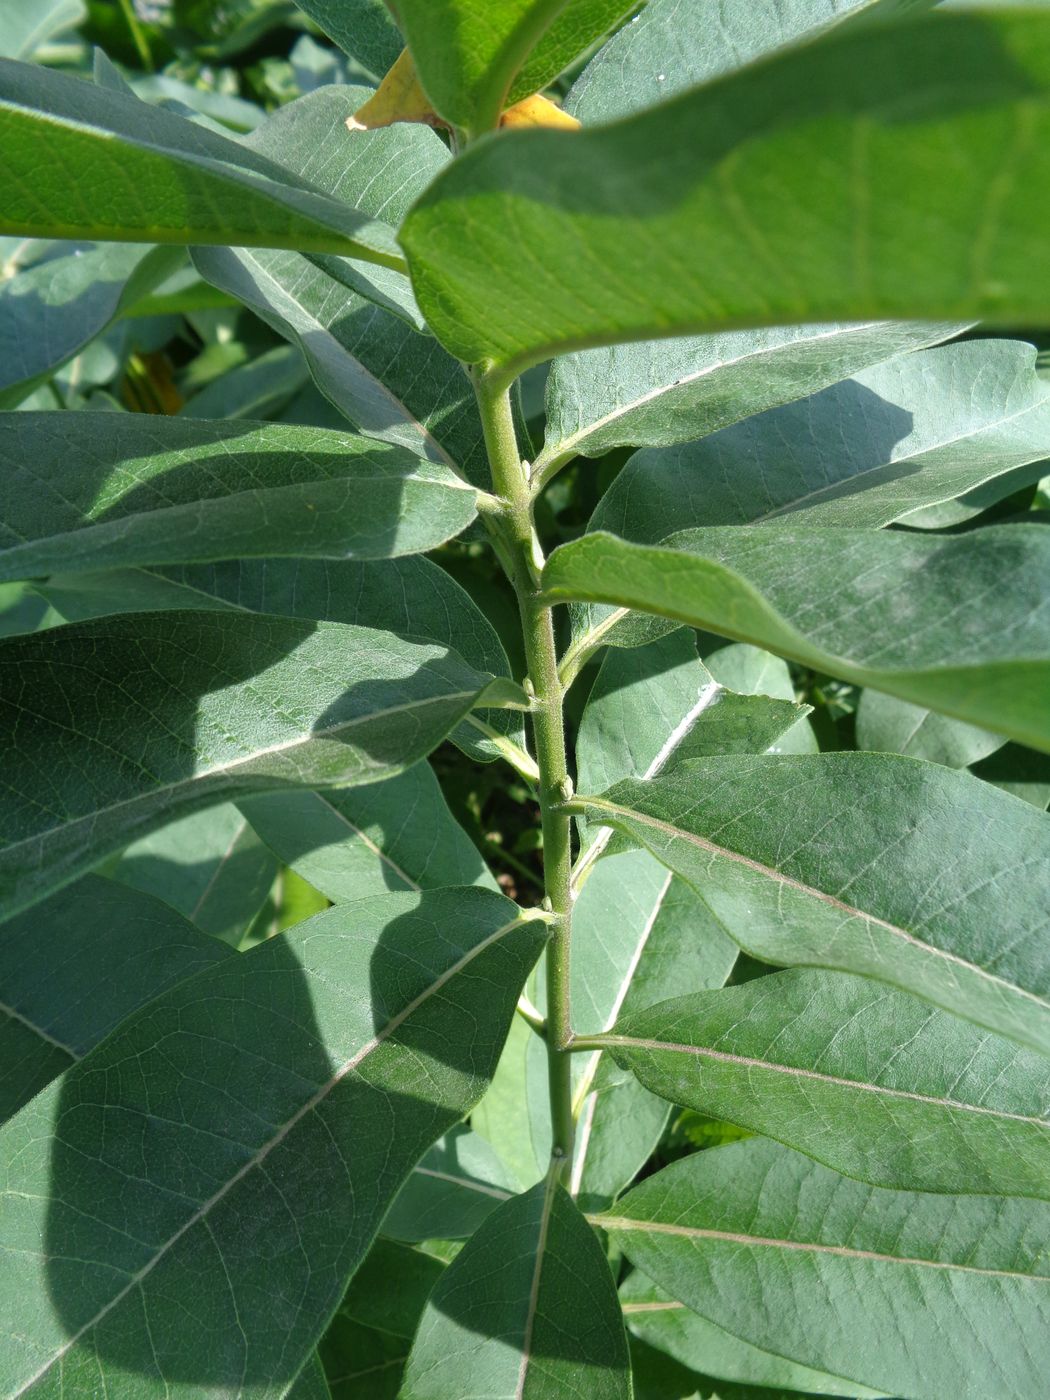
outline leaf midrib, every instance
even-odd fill
[[[962,442],[975,442],[1030,414],[1050,407],[1050,391],[1046,391],[1041,399],[1030,402],[1013,414],[1006,414],[992,422],[981,424],[977,429],[944,438],[900,457],[884,460],[848,477],[815,489],[795,498],[789,502],[750,520],[748,524],[758,524],[781,517],[787,517],[805,508],[803,503],[821,498],[836,499],[839,492],[845,495],[853,494],[842,490],[871,476],[905,464],[917,462],[931,454],[941,452]],[[967,489],[974,490],[991,478],[986,478]],[[1040,461],[1040,454],[1034,451],[1030,461]],[[993,477],[997,474],[995,469],[991,469]]]
[[[754,1246],[898,1265],[904,1267],[915,1266],[987,1277],[1010,1279],[1025,1283],[1050,1284],[1050,1276],[957,1263],[953,1261],[930,1260],[909,1256],[898,1256],[846,1246],[800,1241],[635,1219],[598,1214],[586,1217],[597,1227],[609,1231],[654,1233],[689,1239],[703,1239],[750,1247]]]
[[[287,741],[257,750],[232,762],[186,775],[173,782],[152,787],[143,792],[44,830],[0,848],[0,861],[5,860],[12,852],[48,839],[56,833],[69,833],[84,823],[94,823],[102,817],[126,807],[130,807],[216,776],[234,772],[239,768],[275,753],[284,752],[320,739],[335,737],[356,726],[382,720],[392,715],[434,704],[452,703],[478,696],[479,691],[447,692],[360,715],[339,725],[298,735]]]
[[[925,953],[956,965],[1006,990],[1012,995],[1027,999],[1044,1010],[1050,1011],[1050,1002],[1034,993],[992,973],[959,955],[925,942],[897,925],[850,905],[836,897],[759,862],[664,821],[627,807],[597,798],[584,797],[579,799],[583,805],[614,813],[625,819],[636,821],[716,856],[741,865],[786,888],[790,888],[836,909],[847,916],[875,925]]]
[[[238,260],[252,265],[268,285],[293,305],[304,318],[329,342],[356,366],[358,370],[390,405],[396,416],[408,427],[418,432],[424,446],[430,450],[425,455],[426,460],[437,461],[445,465],[462,478],[460,469],[446,450],[400,399],[333,335],[331,331],[311,313],[275,279],[249,250],[242,248],[233,251]],[[297,340],[299,333],[293,324],[291,328]]]
[[[346,1076],[354,1071],[422,1006],[475,959],[513,930],[524,926],[532,920],[520,915],[488,935],[443,972],[354,1054],[334,1071],[323,1085],[206,1201],[163,1243],[151,1259],[137,1271],[119,1291],[30,1377],[12,1395],[12,1400],[26,1393],[89,1332],[93,1330],[131,1291],[138,1287],[182,1237],[201,1221],[207,1222],[209,1215],[241,1180],[254,1171],[306,1116],[314,1111]]]
[[[581,429],[575,431],[555,444],[557,451],[548,450],[547,445],[532,467],[532,475],[539,475],[555,461],[559,460],[568,453],[575,454],[577,444],[585,441],[612,423],[662,396],[689,386],[714,373],[746,363],[760,360],[765,356],[796,350],[801,346],[807,347],[843,335],[846,331],[869,330],[889,323],[881,321],[850,323],[847,328],[840,324],[820,335],[814,335],[798,341],[783,343],[710,364],[667,385],[657,386]],[[635,342],[642,346],[646,342]]]
[[[1050,1131],[1050,1121],[1045,1117],[1024,1114],[891,1087],[733,1053],[707,1047],[640,1037],[611,1034],[602,1038],[609,1048],[636,1049],[659,1053],[672,1053],[708,1059],[750,1070],[759,1070],[906,1101],[912,1101],[934,1107],[980,1115],[1032,1125]]]

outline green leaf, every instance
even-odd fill
[[[240,300],[301,351],[321,392],[364,434],[402,446],[429,460],[455,466],[479,485],[487,482],[488,474],[481,427],[471,386],[462,368],[430,335],[420,333],[422,325],[406,280],[391,274],[380,285],[371,269],[367,286],[348,259],[310,260],[296,253],[239,249],[197,249],[193,259],[203,278]],[[342,199],[372,200],[386,217],[398,217],[447,159],[445,147],[431,130],[400,125],[378,132],[346,133],[342,121],[354,105],[353,89],[327,89],[288,107],[253,133],[250,142],[260,152],[286,162]],[[329,152],[333,138],[346,147],[346,157],[334,163]]]
[[[393,890],[414,890],[480,883],[495,889],[495,883],[476,847],[451,814],[432,769],[425,761],[382,783],[329,792],[291,792],[246,799],[239,804],[255,830],[280,858],[336,903]]]
[[[319,1347],[334,1400],[395,1400],[416,1328],[428,1297],[444,1268],[440,1261],[419,1251],[379,1238],[354,1277]]]
[[[720,685],[697,656],[695,633],[681,627],[662,639],[634,650],[609,652],[593,685],[579,725],[577,748],[577,784],[582,792],[597,792],[626,777],[651,779],[686,759],[724,753],[757,753],[765,751],[806,714],[806,707],[762,696],[737,694]],[[581,865],[601,853],[584,848]]]
[[[385,1217],[382,1228],[384,1235],[396,1240],[418,1242],[434,1238],[456,1240],[472,1237],[482,1221],[520,1188],[511,1171],[484,1139],[460,1124],[431,1147],[414,1168]],[[405,1335],[413,1337],[414,1329]]]
[[[504,107],[546,86],[584,50],[634,7],[629,0],[576,0],[571,6],[564,0],[398,0],[395,7],[423,87],[438,113],[452,125],[478,134],[495,126]]]
[[[693,891],[663,868],[646,852],[631,852],[602,859],[589,874],[574,907],[571,1000],[574,1024],[579,1034],[612,1029],[622,1012],[648,1005],[685,987],[721,988],[736,961],[737,949]],[[572,1193],[587,1211],[607,1206],[637,1174],[656,1147],[668,1120],[669,1107],[599,1051],[572,1057],[574,1102],[578,1109],[576,1149],[570,1179]],[[546,1053],[535,1036],[528,1056],[534,1149],[538,1158],[549,1157],[549,1106],[546,1090]],[[537,973],[541,994],[545,985],[541,968]]]
[[[278,862],[234,805],[227,802],[168,824],[129,845],[105,872],[111,879],[159,898],[190,920],[198,929],[236,947],[264,903],[278,873]]]
[[[222,960],[226,950],[158,900],[91,875],[50,898],[31,912],[6,921],[0,928],[0,1119],[7,1119],[56,1076],[80,1060],[127,1016],[174,984]]]
[[[0,420],[0,461],[7,485],[0,513],[0,580],[11,581],[62,572],[275,555],[375,559],[430,550],[465,529],[476,515],[476,493],[446,467],[425,463],[408,451],[380,447],[353,434],[254,422],[241,425],[144,415],[18,413]]]
[[[600,1243],[563,1189],[552,1178],[500,1206],[482,1225],[438,1281],[425,1310],[406,1369],[402,1400],[457,1400],[464,1395],[485,1396],[487,1400],[586,1397],[596,1400],[630,1400],[631,1386],[626,1338],[612,1277]]]
[[[545,926],[489,890],[455,890],[383,897],[326,913],[170,990],[127,1022],[76,1069],[35,1099],[2,1132],[5,1203],[0,1244],[5,1305],[0,1370],[5,1392],[57,1395],[105,1381],[125,1388],[133,1377],[198,1393],[228,1389],[280,1394],[304,1364],[377,1230],[389,1202],[425,1146],[471,1109],[492,1074],[524,975],[544,942]]]
[[[680,0],[648,0],[638,15],[597,52],[574,86],[566,106],[587,125],[601,123],[643,109],[695,85],[732,72],[789,45],[814,39],[839,24],[931,8],[937,0],[777,0],[775,5],[723,5],[715,23],[703,6],[683,6]]]
[[[651,1091],[670,1101],[737,1124],[802,1151],[838,1171],[873,1184],[912,1190],[1050,1197],[1050,1064],[1044,1056],[1025,1050],[903,992],[842,974],[805,969],[762,977],[737,987],[679,997],[620,1018],[608,1039],[609,1054]]]
[[[1043,13],[937,15],[907,24],[841,28],[818,44],[789,49],[618,123],[580,131],[535,131],[475,146],[449,167],[423,196],[401,230],[419,303],[442,343],[461,360],[491,365],[500,381],[558,352],[617,342],[781,323],[910,318],[1037,321],[1049,313],[1038,230],[1050,216],[1050,21]]]
[[[198,124],[144,103],[127,94],[38,67],[0,59],[0,178],[5,193],[0,211],[0,232],[36,237],[161,243],[238,244],[346,253],[393,269],[402,265],[391,229],[324,193],[276,163]]]
[[[954,328],[885,323],[864,325],[800,326],[600,348],[556,358],[547,382],[547,442],[532,471],[542,478],[576,453],[596,457],[613,446],[665,445],[709,433],[752,414],[815,391],[906,349],[944,339]],[[682,6],[677,0],[649,0],[647,7],[594,57],[570,95],[567,109],[587,124],[610,121],[790,41],[797,41],[870,6],[863,0],[839,4],[832,0],[788,0],[772,9],[740,5],[721,8],[716,24],[704,7]]]
[[[713,1322],[761,1349],[893,1395],[932,1400],[1038,1395],[1043,1382],[1045,1355],[1038,1341],[1045,1329],[1050,1206],[1028,1200],[888,1191],[851,1181],[773,1143],[751,1140],[688,1157],[644,1181],[597,1222],[636,1264],[667,1291]]]
[[[176,816],[238,797],[290,787],[351,786],[396,775],[429,752],[477,702],[504,699],[510,682],[493,682],[443,647],[413,643],[370,629],[330,623],[304,624],[274,617],[165,612],[77,624],[0,643],[0,665],[4,673],[0,784],[0,883],[5,911],[11,914],[69,881],[108,854]],[[46,805],[40,798],[46,774]]]
[[[383,0],[296,0],[297,7],[308,15],[352,58],[360,63],[378,78],[382,77],[396,60],[405,43]]]
[[[331,1400],[331,1392],[319,1356],[313,1353],[290,1389],[286,1392],[287,1400]]]
[[[544,570],[545,596],[553,602],[574,599],[643,609],[763,647],[824,672],[948,714],[1040,749],[1050,749],[1050,712],[1043,700],[1050,686],[1050,619],[1041,584],[1050,569],[1050,533],[1033,525],[1009,525],[946,538],[891,532],[847,531],[834,528],[726,527],[680,532],[658,547],[631,545],[605,533],[590,534],[555,551]],[[589,630],[575,639],[580,650],[598,644],[622,615],[607,609],[590,611]]]
[[[1043,813],[971,777],[942,767],[893,756],[839,753],[813,756],[735,756],[692,761],[649,783],[622,782],[600,797],[579,800],[594,816],[625,831],[695,888],[727,933],[762,961],[853,971],[893,985],[1036,1049],[1050,1054],[1050,958],[1045,932],[1050,845],[1050,823]]]
[[[931,344],[965,328],[961,324],[891,323],[792,326],[597,348],[555,358],[546,386],[547,428],[545,446],[532,469],[541,480],[575,455],[597,457],[616,446],[666,446],[704,435],[812,393],[900,353]]]
[[[622,1283],[619,1292],[627,1326],[631,1335],[693,1370],[741,1384],[811,1394],[839,1396],[846,1392],[857,1400],[868,1400],[879,1393],[795,1363],[770,1351],[764,1351],[732,1335],[672,1298],[637,1269]],[[721,1397],[721,1388],[716,1388],[716,1396]],[[731,1390],[729,1400],[737,1393]]]
[[[0,275],[0,408],[13,408],[110,325],[115,318],[165,278],[172,264],[173,251],[139,246],[104,245],[80,248],[15,270],[4,280]]]
[[[1013,744],[1008,744],[975,765],[973,771],[976,776],[1034,805],[1042,811],[1050,807],[1050,756]]]
[[[512,1025],[491,1086],[471,1116],[471,1126],[499,1155],[521,1185],[531,1186],[543,1177],[549,1165],[549,1157],[539,1160],[531,1138],[528,1093],[528,1058],[535,1034],[521,1017],[516,1017]]]
[[[999,736],[875,691],[864,690],[856,709],[856,744],[862,750],[898,753],[955,768],[966,767],[1002,748],[1005,741]]]
[[[36,589],[66,620],[75,621],[134,611],[214,609],[259,612],[320,621],[343,622],[395,632],[417,640],[441,643],[460,653],[475,669],[509,677],[511,667],[495,630],[464,590],[442,569],[425,558],[411,556],[396,560],[371,562],[302,560],[228,561],[220,564],[155,570],[141,569],[54,577]],[[505,738],[524,744],[522,717],[513,711],[490,710],[472,716],[454,731],[454,740],[482,762],[497,757]]]
[[[795,703],[797,691],[787,663],[770,652],[742,643],[719,646],[715,651],[705,653],[704,661],[713,678],[727,689],[746,695],[762,695]],[[817,753],[819,748],[810,720],[802,718],[768,749],[774,753]]]
[[[179,417],[202,419],[263,419],[276,416],[309,381],[309,374],[302,356],[292,345],[281,345],[219,376],[190,398],[180,410]]]
[[[8,0],[5,10],[3,31],[0,35],[0,55],[6,58],[28,60],[37,49],[55,35],[80,24],[86,13],[83,0]]]
[[[396,227],[419,195],[449,161],[448,149],[435,132],[426,126],[403,124],[375,131],[346,131],[346,123],[373,92],[369,87],[344,85],[325,87],[279,109],[246,138],[245,145],[330,196],[391,227]],[[394,313],[419,330],[427,329],[404,271],[392,271],[350,258],[314,252],[309,258],[338,283]]]
[[[910,525],[913,510],[948,501],[991,480],[1009,480],[1027,463],[1032,481],[1038,479],[1050,440],[1050,386],[1035,373],[1035,348],[1013,341],[969,341],[898,357],[802,401],[765,413],[686,446],[636,453],[596,509],[590,526],[650,544],[691,526],[803,521],[806,525],[877,527],[901,520]]]

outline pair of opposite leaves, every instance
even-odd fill
[[[433,126],[447,125],[434,109],[422,87],[410,52],[406,47],[385,76],[376,92],[345,124],[351,130],[373,130],[400,122],[422,123]],[[541,94],[534,94],[505,109],[500,118],[500,127],[542,126],[576,130],[581,123]]]

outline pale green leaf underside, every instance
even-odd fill
[[[600,503],[590,527],[652,544],[685,527],[773,522],[822,526],[877,527],[908,518],[913,511],[944,502],[1012,473],[1002,490],[1016,489],[1018,469],[1028,465],[1037,480],[1050,447],[1050,388],[1035,372],[1035,349],[1014,341],[970,341],[898,357],[802,401],[762,414],[685,447],[637,452]]]
[[[688,88],[732,72],[793,43],[812,40],[838,24],[932,8],[937,0],[753,0],[747,4],[722,5],[715,16],[703,5],[690,4],[688,0],[648,0],[636,18],[601,48],[574,85],[566,105],[585,125],[606,122],[646,108]]]
[[[373,559],[426,551],[464,530],[475,516],[475,492],[446,469],[401,449],[385,448],[353,434],[278,424],[213,422],[142,415],[19,413],[0,422],[0,464],[6,480],[0,514],[0,581],[23,579],[57,573],[281,555]]]
[[[583,600],[649,611],[762,647],[846,680],[872,687],[1006,735],[1032,747],[1050,750],[1050,613],[1042,584],[1050,568],[1050,534],[1034,525],[1011,525],[945,538],[879,531],[847,531],[834,528],[715,527],[672,535],[662,547],[634,545],[602,533],[590,534],[555,551],[544,570],[544,590],[551,601]],[[576,646],[598,645],[620,615],[609,608],[589,610],[589,627]]]
[[[809,970],[780,973],[716,992],[684,995],[621,1018],[610,1035],[610,1054],[652,1091],[671,1101],[775,1138],[843,1173],[877,1185],[913,1190],[1050,1198],[1050,1061],[902,992],[842,974]]]
[[[402,1400],[460,1400],[464,1396],[484,1396],[488,1400],[599,1400],[630,1400],[631,1386],[624,1326],[612,1278],[601,1244],[564,1190],[550,1179],[500,1206],[484,1223],[441,1277],[425,1309],[406,1369]]]
[[[113,851],[176,816],[229,799],[292,787],[354,786],[395,775],[427,755],[495,685],[499,704],[509,684],[477,673],[446,647],[413,643],[373,629],[333,623],[305,623],[269,616],[182,612],[149,613],[63,627],[35,636],[9,639],[0,646],[2,762],[0,766],[0,885],[5,913],[13,913],[72,879]]]
[[[1050,960],[1046,933],[1050,882],[1050,821],[1043,812],[963,773],[894,756],[843,753],[808,756],[725,757],[692,761],[649,783],[630,780],[580,804],[643,845],[695,888],[729,935],[757,958],[782,965],[806,965],[855,972],[895,986],[1045,1053],[1050,1053]]]
[[[334,199],[279,165],[200,125],[122,93],[42,68],[0,59],[0,182],[4,195],[0,212],[0,232],[39,237],[141,242],[241,244],[345,253],[395,269],[402,264],[391,228]]]
[[[574,132],[537,132],[479,145],[443,173],[412,212],[402,230],[418,300],[443,343],[463,361],[493,363],[502,377],[557,353],[594,345],[769,324],[896,318],[1038,320],[1050,313],[1041,230],[1050,217],[1050,18],[1023,13],[935,16],[908,24],[844,28],[814,45],[790,49],[616,124]]]
[[[157,899],[95,876],[87,876],[30,911],[0,925],[0,1121],[9,1117],[45,1085],[83,1057],[127,1016],[172,985],[231,955],[222,944],[200,932],[180,914]]]
[[[162,280],[174,259],[182,256],[175,250],[113,244],[75,249],[19,269],[0,281],[0,409],[12,408],[106,328],[127,307]]]
[[[633,1262],[671,1294],[731,1333],[806,1366],[851,1379],[882,1392],[925,1400],[985,1400],[991,1396],[1025,1400],[1042,1392],[1047,1363],[1046,1331],[1050,1316],[1050,1277],[1046,1265],[1050,1228],[1050,1205],[1028,1200],[889,1191],[852,1181],[771,1142],[754,1140],[693,1155],[650,1178],[620,1201],[611,1215],[596,1218]]]
[[[460,365],[427,333],[406,278],[343,258],[323,257],[312,260],[288,250],[197,249],[193,257],[202,276],[250,307],[277,332],[299,347],[321,392],[363,433],[407,448],[428,460],[455,465],[476,483],[488,480],[480,423],[469,383]],[[448,160],[447,150],[435,133],[426,128],[402,124],[374,132],[347,132],[343,122],[368,94],[367,88],[325,88],[279,111],[251,135],[250,146],[263,157],[276,160],[333,197],[352,204],[394,226]]]
[[[131,1019],[78,1067],[28,1105],[2,1132],[3,1205],[0,1247],[5,1283],[0,1378],[7,1395],[56,1396],[135,1376],[179,1396],[237,1390],[279,1396],[304,1363],[379,1225],[388,1203],[425,1147],[470,1109],[491,1077],[522,982],[545,937],[543,924],[522,919],[512,903],[489,891],[457,890],[381,897],[328,912],[169,991]]]

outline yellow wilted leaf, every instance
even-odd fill
[[[376,92],[345,124],[351,130],[373,130],[401,122],[422,123],[435,126],[444,124],[431,105],[419,82],[413,59],[406,47],[385,76]]]
[[[501,127],[535,126],[565,129],[579,129],[581,125],[579,121],[542,95],[537,94],[526,98],[504,111],[500,121]]]
[[[421,123],[433,126],[447,125],[435,112],[422,88],[410,52],[405,49],[385,76],[375,94],[345,123],[350,130],[373,130],[400,122]],[[580,123],[548,99],[536,93],[504,111],[499,126],[508,128],[528,126],[568,129],[578,129]]]

